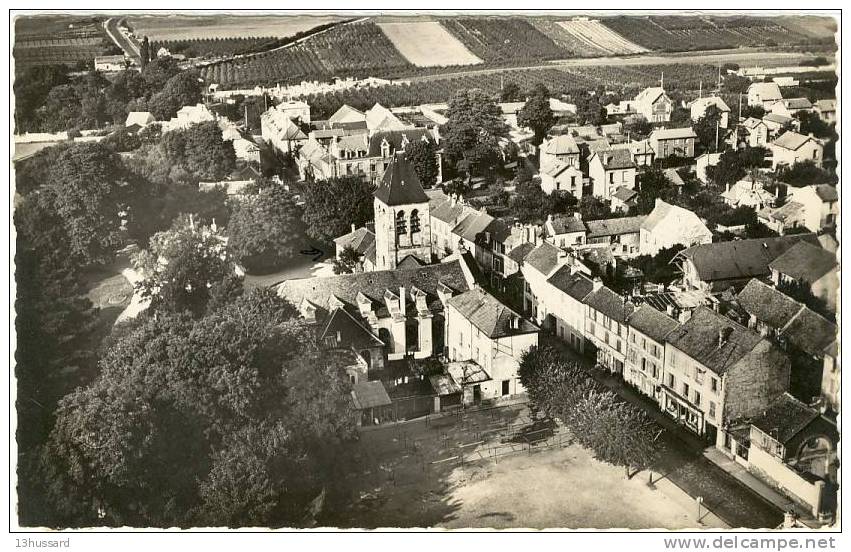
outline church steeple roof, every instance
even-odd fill
[[[397,155],[391,161],[384,174],[378,189],[374,192],[374,196],[388,206],[394,206],[421,203],[427,203],[428,199],[417,176],[412,164],[401,156]]]

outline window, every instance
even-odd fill
[[[407,234],[407,223],[405,219],[405,211],[399,211],[396,215],[396,235],[403,235]]]
[[[715,377],[711,377],[711,389],[713,393],[717,394],[718,392],[718,381]]]
[[[611,172],[609,174],[609,183],[613,184],[614,182],[614,174],[615,173]]]
[[[502,383],[502,387],[501,392],[502,396],[505,396],[509,394],[510,384],[510,380],[503,380]]]
[[[695,380],[698,384],[702,384],[704,380],[704,377],[705,371],[697,367],[695,367]]]
[[[709,405],[709,417],[714,418],[715,418],[716,414],[716,404],[710,400]]]
[[[687,398],[688,398],[690,389],[690,387],[687,383],[683,383],[683,388],[682,386],[683,392],[683,396]]]
[[[701,393],[695,390],[694,395],[694,402],[698,407],[701,406]]]
[[[412,233],[420,233],[420,220],[418,210],[414,209],[411,213],[410,224]]]
[[[675,385],[675,380],[674,375],[669,373],[668,375],[667,373],[667,385],[670,389],[674,389]]]
[[[669,365],[673,367],[677,366],[676,358],[677,354],[673,351],[672,351],[669,357]]]

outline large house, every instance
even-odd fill
[[[279,152],[290,154],[309,139],[294,121],[299,119],[304,113],[302,109],[286,109],[287,103],[281,105],[286,107],[282,109],[274,108],[268,110],[261,115],[261,134],[264,140]],[[309,122],[309,108],[306,116]]]
[[[767,124],[761,119],[753,117],[749,117],[741,123],[741,128],[746,137],[746,142],[749,147],[766,147],[768,143],[769,129]]]
[[[682,282],[687,289],[694,289],[709,292],[719,292],[732,287],[741,288],[752,278],[768,279],[772,273],[768,265],[800,241],[806,241],[818,247],[819,243],[815,234],[799,234],[780,237],[748,239],[704,244],[690,247],[678,253],[674,260],[679,264],[683,277]]]
[[[547,219],[544,224],[545,240],[558,247],[564,248],[571,247],[578,247],[585,244],[587,232],[586,227],[582,220],[580,212],[577,212],[572,215],[548,215]]]
[[[652,132],[648,139],[651,147],[656,154],[657,158],[676,157],[684,157],[693,158],[695,154],[695,143],[698,136],[690,126],[685,128],[657,129]]]
[[[449,369],[451,376],[470,397],[463,402],[476,404],[480,401],[524,393],[518,374],[519,362],[522,354],[531,347],[537,346],[540,329],[478,286],[448,298],[445,311],[446,321],[446,355],[450,363],[464,362],[459,379]]]
[[[792,167],[798,163],[805,161],[811,161],[817,166],[821,166],[823,161],[823,146],[821,142],[810,134],[808,137],[791,131],[787,131],[782,134],[772,142],[768,146],[773,155],[772,160],[772,168],[776,169],[780,166]]]
[[[765,189],[765,183],[774,183],[770,178],[764,177],[757,174],[751,174],[731,185],[727,184],[724,192],[720,194],[726,204],[732,207],[750,207],[757,211],[774,205],[777,199],[776,194]]]
[[[585,315],[585,335],[596,353],[596,362],[614,374],[623,375],[628,336],[627,325],[627,320],[634,310],[634,305],[623,297],[604,285],[598,277],[593,280],[593,291],[583,300],[586,306]]]
[[[582,198],[583,192],[583,174],[578,167],[578,162],[574,165],[569,165],[559,161],[555,161],[541,168],[541,188],[545,193],[549,195],[556,191],[566,191],[570,193],[578,200]]]
[[[646,214],[640,216],[624,217],[586,221],[586,226],[588,231],[586,241],[589,246],[604,247],[616,257],[630,257],[640,254],[640,235],[641,227],[647,218]]]
[[[827,184],[819,184],[795,188],[790,188],[784,204],[778,208],[767,207],[758,213],[759,220],[770,228],[782,235],[790,230],[801,227],[805,228],[812,232],[817,232],[835,227],[838,214],[838,194],[835,186]]]
[[[657,198],[654,209],[642,222],[640,226],[639,245],[639,254],[655,256],[660,250],[678,245],[689,247],[701,244],[707,244],[712,242],[712,233],[700,219],[691,211],[669,203]]]
[[[660,311],[645,303],[636,309],[628,318],[628,331],[626,360],[623,375],[626,382],[634,386],[643,394],[659,402],[661,398],[661,386],[663,382],[665,343],[665,337],[679,326],[679,322],[666,313]]]
[[[670,121],[672,110],[673,112],[673,102],[662,87],[651,87],[645,89],[636,96],[632,103],[635,112],[641,115],[648,121],[653,123]]]
[[[689,104],[691,116],[691,121],[696,122],[704,117],[707,110],[711,107],[716,108],[720,114],[720,127],[726,129],[729,125],[729,119],[730,109],[721,97],[715,96],[708,96],[696,99]]]
[[[589,175],[592,181],[592,192],[594,196],[610,201],[619,188],[626,188],[631,190],[635,188],[637,168],[628,149],[610,149],[609,150],[596,152],[589,158]]]
[[[567,166],[572,166],[578,169],[580,165],[580,150],[574,138],[568,134],[555,136],[543,141],[540,147],[540,165],[542,170],[553,165],[557,162]]]
[[[790,360],[781,349],[757,333],[706,307],[698,307],[689,319],[666,336],[664,377],[661,389],[661,408],[679,422],[720,449],[729,451],[732,445],[727,429],[729,422],[762,413],[788,389],[790,378]]]
[[[836,99],[824,99],[816,101],[814,106],[814,110],[825,123],[833,124],[837,121],[836,112]]]

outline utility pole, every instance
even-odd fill
[[[702,79],[699,83],[699,98],[702,98]]]
[[[717,154],[719,147],[719,139],[720,121],[716,121],[715,145],[715,150]]]
[[[739,96],[739,113],[738,117],[739,121],[741,121],[742,115],[742,94],[740,91]]]

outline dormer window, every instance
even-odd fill
[[[381,147],[381,155],[385,158],[390,157],[390,145],[386,138],[382,140]]]

